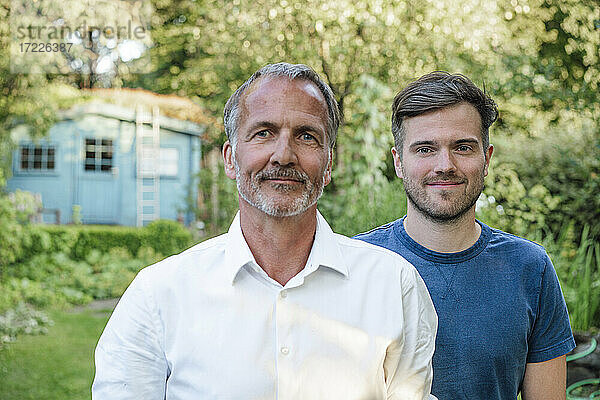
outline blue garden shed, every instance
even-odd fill
[[[18,145],[13,155],[12,164],[13,176],[6,182],[10,192],[19,189],[40,194],[43,206],[43,221],[47,223],[71,223],[78,213],[83,224],[110,224],[141,226],[159,218],[184,221],[188,225],[193,219],[187,205],[197,197],[197,184],[195,180],[200,169],[201,151],[201,138],[207,126],[196,117],[188,117],[202,111],[193,102],[173,96],[161,96],[142,90],[105,90],[95,91],[93,98],[122,100],[116,104],[98,100],[78,105],[61,113],[58,121],[44,138],[31,140],[26,126],[16,127],[12,133],[13,142]],[[183,119],[173,117],[168,114],[184,115]],[[185,110],[178,113],[174,109]]]

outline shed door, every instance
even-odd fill
[[[82,222],[88,224],[115,224],[119,223],[120,212],[119,208],[120,190],[118,175],[118,169],[115,164],[116,142],[111,138],[83,137],[83,164],[80,171],[79,178],[78,198],[81,209]]]

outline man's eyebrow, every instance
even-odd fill
[[[257,129],[262,128],[276,129],[277,125],[271,122],[267,121],[257,121],[251,124],[247,131],[250,133],[254,133]]]
[[[476,139],[470,138],[466,138],[464,139],[460,139],[455,142],[457,144],[479,144],[479,141]]]
[[[422,145],[429,145],[433,146],[437,144],[435,141],[417,141],[412,143],[408,146],[411,148]]]
[[[434,146],[437,145],[437,141],[428,140],[424,140],[422,141],[418,141],[414,142],[409,145],[410,148],[413,148],[417,146],[426,145]],[[454,144],[477,144],[480,142],[476,139],[472,138],[466,138],[462,139],[459,139],[454,142]]]
[[[308,124],[304,124],[294,128],[295,131],[299,132],[304,131],[308,131],[318,133],[324,133],[322,130],[317,127],[313,125]]]

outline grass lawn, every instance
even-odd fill
[[[19,336],[16,342],[8,345],[0,351],[0,399],[5,400],[27,400],[31,399],[58,400],[74,400],[91,399],[91,385],[94,373],[93,352],[98,339],[108,319],[111,310],[86,310],[78,312],[53,311],[49,313],[55,325],[50,327],[47,335],[33,336]]]

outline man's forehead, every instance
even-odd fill
[[[406,118],[403,122],[405,127],[406,137],[411,142],[415,142],[423,140],[440,140],[474,138],[480,141],[482,140],[481,127],[481,116],[475,107],[469,103],[463,102],[431,111],[414,117]]]
[[[259,78],[248,87],[240,100],[240,103],[243,109],[246,109],[247,104],[256,101],[262,102],[266,101],[270,98],[270,94],[276,91],[297,89],[302,91],[308,96],[322,103],[325,108],[327,108],[327,104],[324,96],[315,83],[307,79],[299,78],[294,79],[284,76],[268,76]]]

